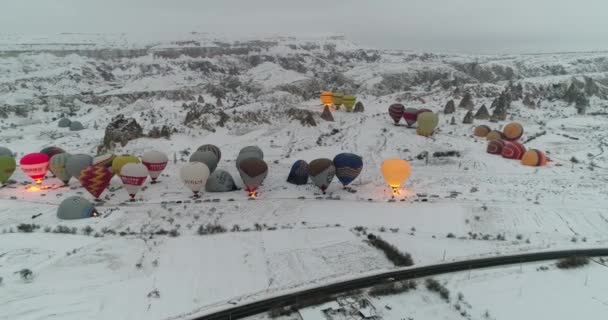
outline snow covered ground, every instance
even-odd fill
[[[148,54],[107,60],[76,52],[65,56],[34,50],[14,53],[16,42],[6,37],[0,50],[0,107],[30,105],[28,117],[0,118],[0,144],[22,155],[54,144],[72,153],[95,154],[110,118],[120,113],[136,119],[147,133],[153,126],[168,124],[178,130],[170,139],[139,138],[113,151],[117,154],[128,153],[137,155],[155,149],[167,152],[172,159],[157,185],[148,184],[137,196],[137,203],[123,204],[129,197],[116,176],[104,196],[108,201],[98,207],[101,218],[61,222],[56,216],[57,205],[69,195],[91,196],[73,179],[68,187],[29,192],[23,183],[0,188],[0,307],[0,319],[181,319],[280,292],[394,268],[381,252],[365,243],[365,233],[376,233],[403,251],[411,253],[416,265],[517,252],[583,247],[606,247],[608,227],[608,158],[605,153],[608,119],[605,115],[577,115],[575,108],[562,101],[544,101],[539,108],[530,109],[515,100],[509,114],[526,128],[525,138],[547,131],[525,146],[547,150],[552,161],[547,167],[526,167],[517,162],[485,153],[486,141],[471,136],[474,125],[485,124],[496,129],[506,125],[477,119],[473,125],[460,124],[467,110],[457,109],[457,125],[449,125],[450,115],[440,114],[439,132],[431,139],[417,136],[414,129],[393,125],[385,110],[398,99],[413,107],[442,111],[446,101],[459,96],[437,84],[413,86],[409,91],[380,94],[374,89],[385,71],[457,73],[449,63],[472,61],[480,57],[442,56],[428,60],[406,53],[380,52],[381,59],[373,62],[335,59],[323,52],[323,44],[333,43],[338,53],[358,50],[343,40],[301,41],[282,38],[277,45],[256,52],[276,58],[249,68],[240,55],[164,58]],[[190,193],[179,180],[178,170],[189,157],[180,154],[207,143],[215,144],[223,150],[219,168],[229,171],[241,185],[234,161],[240,149],[248,144],[261,146],[270,169],[257,201],[247,200],[245,191],[204,195],[199,203],[189,198]],[[233,67],[242,83],[254,83],[262,88],[257,96],[240,89],[224,98],[223,105],[230,116],[253,111],[271,115],[270,123],[248,122],[231,123],[212,132],[183,124],[187,100],[146,97],[130,101],[115,99],[98,106],[77,95],[86,90],[101,96],[165,90],[194,90],[209,103],[217,99],[203,88],[224,78],[219,71],[202,71],[189,66],[207,61],[226,71]],[[335,123],[316,118],[318,126],[306,127],[282,114],[290,107],[320,112],[317,100],[301,98],[278,90],[278,86],[314,79],[331,67],[339,69],[359,86],[358,99],[365,104],[365,113],[334,112]],[[332,158],[340,152],[352,152],[363,156],[364,170],[353,184],[356,194],[343,190],[336,178],[325,197],[313,185],[295,186],[285,183],[291,164],[298,159]],[[601,84],[604,56],[598,54],[482,57],[481,62],[513,67],[532,75],[519,80],[524,83],[551,83],[564,79],[542,73],[551,65],[562,65],[569,76],[592,75]],[[382,160],[393,156],[410,160],[413,173],[395,202],[388,202],[391,195],[380,174]],[[485,293],[472,282],[462,282],[462,290],[473,306],[498,304],[506,293]],[[56,127],[56,119],[66,111],[66,100],[78,107],[72,119],[81,121],[87,129],[75,132]],[[510,268],[479,272],[487,282],[509,283]],[[557,282],[567,276],[553,272],[524,274],[532,281]],[[416,159],[421,152],[459,150],[461,157]],[[222,224],[228,232],[211,235],[198,235],[200,225]],[[587,113],[605,111],[606,100],[591,95]],[[308,71],[282,68],[280,58],[295,57]],[[500,307],[490,309],[497,319],[517,318]],[[502,88],[506,81],[466,84],[473,87]],[[22,222],[40,225],[33,233],[16,232]],[[15,273],[24,268],[32,269],[35,278],[26,282]],[[475,96],[475,106],[490,105],[493,97]],[[53,233],[59,225],[77,229],[77,234]],[[161,41],[154,46],[164,50],[185,48]],[[20,182],[29,180],[19,169],[12,178]],[[46,186],[59,186],[61,182],[48,176]],[[97,66],[113,75],[105,78],[95,71]],[[294,46],[320,45],[310,52]],[[456,275],[447,277],[451,283],[460,283]],[[420,312],[415,318],[439,314]],[[117,48],[130,47],[114,40]],[[594,61],[592,69],[583,61]],[[211,45],[213,41],[194,40]]]

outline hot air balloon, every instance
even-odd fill
[[[121,171],[121,168],[125,165],[129,163],[140,163],[140,161],[138,157],[131,155],[119,155],[121,156],[116,156],[112,162],[112,170],[116,175],[120,175]]]
[[[108,168],[101,166],[94,165],[90,165],[82,170],[79,179],[82,186],[97,200],[98,200],[103,191],[108,187],[113,176],[113,174]]]
[[[478,137],[485,137],[492,131],[490,127],[486,125],[478,125],[474,130],[474,135]]]
[[[1,157],[0,155],[0,183],[4,184],[8,181],[16,169],[16,163],[15,159],[11,156],[2,155]]]
[[[67,160],[65,167],[67,171],[71,176],[78,180],[80,177],[81,171],[88,166],[92,164],[93,159],[90,155],[82,154],[77,154],[73,155],[70,155]]]
[[[63,153],[66,152],[62,149],[57,147],[51,146],[52,147],[47,147],[42,149],[40,152],[41,153],[45,154],[50,158],[57,154]]]
[[[99,216],[93,204],[86,199],[82,197],[78,196],[72,196],[63,200],[59,206],[57,212],[57,218],[64,220],[70,220],[87,218]]]
[[[254,158],[248,158],[242,160],[239,165],[239,173],[242,179],[247,191],[250,198],[254,198],[258,195],[256,191],[266,177],[268,172],[268,168],[267,164],[263,160]]]
[[[143,164],[139,163],[135,163],[131,162],[124,165],[120,170],[120,177],[126,190],[131,198],[131,201],[133,201],[136,194],[140,189],[145,182],[148,175],[148,170]]]
[[[166,154],[162,152],[158,151],[148,151],[143,154],[142,158],[142,162],[147,168],[150,176],[152,180],[151,184],[155,184],[158,177],[161,173],[166,167],[168,162],[168,158]]]
[[[323,194],[325,194],[326,190],[329,186],[335,175],[335,167],[331,159],[323,158],[312,160],[309,166],[309,173],[310,177],[314,184],[322,190]]]
[[[418,126],[416,131],[418,135],[427,137],[432,135],[439,122],[438,115],[432,112],[423,112],[418,114],[417,118]]]
[[[327,106],[332,104],[332,97],[333,93],[329,91],[325,91],[321,93],[320,98],[323,104]]]
[[[507,143],[506,144],[501,152],[503,158],[519,160],[521,160],[526,150],[525,146],[518,142],[512,141]]]
[[[209,151],[213,152],[216,156],[219,162],[220,159],[221,161],[221,151],[217,146],[210,144],[206,144],[201,146],[196,150],[199,151]]]
[[[189,160],[189,162],[201,162],[205,164],[206,164],[210,171],[211,172],[213,172],[216,168],[218,163],[218,159],[215,154],[211,151],[195,151],[191,156]]]
[[[500,139],[502,140],[493,140],[488,142],[488,145],[486,151],[490,154],[501,155],[506,144],[504,140]]]
[[[404,120],[405,120],[408,127],[410,127],[417,122],[418,110],[419,109],[413,108],[406,108],[404,111],[403,116]]]
[[[338,110],[341,105],[342,105],[343,101],[342,102],[343,96],[343,94],[341,93],[333,93],[332,98],[332,102]]]
[[[389,115],[393,120],[396,126],[398,124],[400,120],[403,116],[405,109],[405,107],[401,104],[391,104],[388,109]]]
[[[292,166],[287,179],[287,182],[297,185],[304,185],[308,183],[309,173],[308,174],[309,167],[308,163],[303,160],[297,160]]]
[[[495,130],[493,130],[486,135],[486,139],[487,141],[491,141],[502,140],[504,137],[501,131]]]
[[[199,192],[201,188],[205,186],[208,178],[210,174],[209,168],[203,163],[199,162],[191,162],[184,165],[180,170],[180,177],[184,184],[194,193],[194,197],[199,197]]]
[[[94,165],[101,166],[108,168],[112,172],[113,172],[112,167],[113,160],[117,157],[113,154],[104,154],[102,155],[94,156],[92,164]]]
[[[68,159],[72,156],[68,153],[60,153],[52,156],[50,160],[50,164],[49,168],[52,173],[60,180],[65,184],[63,185],[67,185],[71,177],[72,177],[68,171],[66,167]]]
[[[418,115],[419,115],[425,112],[432,112],[432,110],[424,108],[420,109],[418,109],[417,114]]]
[[[522,164],[529,166],[543,166],[547,164],[548,160],[544,152],[541,151],[536,149],[529,149],[531,150],[526,151],[521,160]]]
[[[521,124],[516,122],[514,122],[507,124],[503,129],[503,133],[504,139],[505,139],[509,141],[515,141],[521,138],[523,134],[524,130],[522,125]]]
[[[31,153],[24,156],[20,161],[20,166],[21,170],[38,184],[40,184],[44,178],[48,170],[49,166],[50,159],[46,154],[40,153]]]
[[[349,153],[341,153],[336,155],[333,161],[335,168],[335,172],[336,176],[343,185],[345,187],[358,177],[361,171],[363,166],[363,162],[361,157],[355,154]]]
[[[410,165],[407,161],[397,158],[391,158],[383,161],[381,167],[381,171],[384,178],[388,185],[392,188],[393,192],[393,196],[398,193],[398,188],[409,178],[411,171]]]
[[[233,191],[238,189],[231,175],[226,171],[219,169],[213,172],[209,177],[205,185],[205,190],[208,192],[226,192]]]
[[[246,153],[254,153],[258,155],[256,158],[261,159],[265,158],[264,157],[264,154],[262,150],[257,146],[246,146],[240,150],[239,154]]]
[[[356,101],[356,97],[351,95],[344,95],[342,99],[342,102],[345,108],[348,112],[351,112]]]
[[[0,156],[7,156],[14,157],[14,155],[11,150],[5,147],[0,147]]]

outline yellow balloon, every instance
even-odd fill
[[[342,102],[346,109],[349,111],[352,109],[356,101],[356,99],[354,96],[350,95],[344,95],[342,99]]]
[[[333,93],[330,91],[324,91],[323,93],[322,91],[320,98],[322,102],[324,105],[328,105],[332,104],[332,99]]]
[[[140,161],[138,157],[131,155],[122,155],[114,158],[112,162],[112,171],[118,176],[120,176],[120,172],[123,166],[129,163],[140,163]]]
[[[423,136],[429,136],[433,134],[434,130],[437,126],[439,120],[437,114],[430,112],[423,112],[417,116],[418,127],[417,128],[417,134]]]
[[[335,106],[338,107],[342,105],[343,94],[341,93],[333,93],[332,97],[332,101]]]
[[[393,188],[397,188],[401,186],[405,180],[409,178],[411,172],[411,168],[409,162],[398,158],[393,158],[384,160],[381,167],[381,171],[384,178],[387,183]]]

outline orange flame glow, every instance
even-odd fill
[[[43,180],[40,178],[35,180],[38,185],[40,185],[41,184]]]
[[[249,198],[252,199],[256,199],[257,197],[257,192],[255,191],[250,191],[248,195]]]

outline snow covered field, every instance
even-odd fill
[[[460,100],[453,87],[445,89],[436,81],[410,84],[408,90],[386,91],[377,87],[385,72],[428,73],[469,79],[451,63],[478,61],[485,67],[512,67],[526,90],[589,75],[603,91],[608,67],[608,55],[602,53],[528,56],[430,56],[390,51],[372,51],[381,57],[373,61],[332,56],[323,46],[332,43],[337,53],[357,53],[357,47],[344,40],[319,40],[311,52],[295,47],[310,44],[312,40],[276,39],[277,44],[243,54],[217,54],[201,57],[183,55],[171,59],[151,53],[112,59],[76,52],[65,55],[40,50],[59,50],[57,43],[33,49],[7,36],[0,43],[0,108],[27,106],[29,113],[24,118],[8,111],[7,118],[0,117],[0,144],[21,155],[53,145],[71,152],[95,155],[111,118],[119,113],[137,120],[146,133],[154,126],[169,125],[177,130],[169,139],[138,138],[112,152],[140,155],[154,149],[167,152],[171,160],[157,185],[146,184],[134,203],[123,204],[129,197],[116,176],[105,194],[106,202],[98,207],[100,218],[64,222],[55,217],[58,204],[66,197],[77,194],[92,198],[74,179],[68,187],[29,192],[23,183],[0,188],[0,319],[177,319],[304,286],[324,283],[395,267],[381,252],[365,243],[365,233],[374,233],[413,256],[416,265],[517,252],[570,248],[605,247],[608,242],[608,173],[606,100],[599,94],[590,96],[586,116],[562,100],[543,100],[539,108],[529,109],[519,100],[513,101],[509,116],[524,125],[526,139],[541,132],[547,132],[525,145],[547,151],[552,161],[547,167],[532,167],[485,153],[486,141],[471,136],[474,125],[485,124],[497,130],[505,124],[476,119],[473,125],[460,123],[467,110],[456,109],[457,125],[449,125],[452,115],[443,115],[443,106],[450,99]],[[241,147],[259,145],[270,168],[258,199],[250,201],[244,191],[203,195],[202,201],[194,201],[179,179],[178,171],[188,158],[182,151],[192,152],[206,142],[220,146],[223,155],[218,168],[229,171],[241,186],[234,161]],[[525,319],[524,315],[512,313],[502,299],[528,306],[550,287],[534,289],[525,282],[544,283],[581,280],[560,271],[519,273],[516,267],[476,272],[486,282],[464,281],[461,274],[446,276],[475,306],[488,305],[496,319]],[[356,83],[358,100],[365,104],[365,113],[332,112],[336,122],[325,122],[315,114],[316,126],[306,127],[284,115],[289,107],[320,113],[318,99],[304,98],[279,88],[285,84],[295,85],[335,71]],[[356,194],[343,190],[336,178],[324,197],[314,185],[296,186],[285,183],[291,164],[298,159],[332,158],[340,152],[352,152],[363,156],[364,170],[353,184]],[[182,105],[196,100],[167,98],[163,90],[191,92],[234,118],[249,111],[261,114],[267,121],[234,120],[211,131],[183,123],[187,112]],[[427,108],[440,113],[439,132],[431,139],[417,136],[414,129],[393,125],[385,110],[398,99],[410,107]],[[387,202],[391,195],[379,172],[383,158],[398,157],[411,161],[412,173],[396,202]],[[471,78],[458,86],[475,92],[475,109],[495,99],[488,92],[500,91],[508,83],[500,78],[485,82]],[[222,108],[205,85],[220,83],[232,67],[241,83],[259,87],[254,95],[241,86],[221,98]],[[57,128],[56,119],[74,109],[71,119],[81,121],[86,129],[78,132]],[[459,150],[461,157],[416,159],[421,152]],[[117,39],[91,46],[91,50],[132,48]],[[221,224],[228,232],[211,235],[199,235],[200,225]],[[254,67],[243,62],[256,54],[272,57]],[[169,51],[187,48],[163,41],[152,48]],[[22,222],[40,225],[33,233],[16,232]],[[35,278],[25,282],[15,272],[25,268],[32,269]],[[415,312],[416,319],[443,314],[431,308]],[[77,229],[77,234],[53,233],[59,225]],[[113,96],[96,105],[85,91],[98,96]],[[158,94],[140,98],[120,96],[144,91]],[[18,183],[29,180],[18,168],[13,177]],[[213,40],[196,39],[200,47],[217,45]],[[284,69],[295,60],[307,70]],[[601,267],[591,267],[593,278],[602,279]],[[62,184],[49,175],[44,184],[51,187]],[[552,75],[548,70],[561,65],[564,74]],[[553,319],[569,319],[555,307]],[[480,290],[512,284],[509,290]],[[400,309],[385,316],[400,320]],[[215,124],[217,113],[203,116]],[[522,293],[512,293],[525,285]]]

